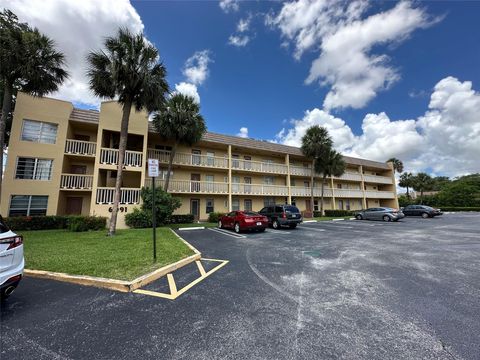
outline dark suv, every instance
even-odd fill
[[[436,216],[441,215],[443,214],[440,209],[436,209],[428,206],[422,205],[409,205],[405,207],[402,210],[405,216],[421,216],[424,218],[432,217]]]
[[[288,226],[293,229],[300,223],[302,222],[302,216],[298,208],[292,205],[277,205],[273,206],[268,206],[263,208],[259,213],[267,217],[270,225],[276,230],[282,226]]]

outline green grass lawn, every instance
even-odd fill
[[[106,230],[74,233],[64,230],[49,230],[20,232],[24,237],[24,250],[27,269],[42,270],[78,275],[88,275],[123,280],[130,280],[193,254],[192,250],[172,233],[169,228],[157,228],[157,262],[153,263],[153,250],[152,229],[138,229],[118,230],[114,237],[106,237]]]

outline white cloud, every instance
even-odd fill
[[[295,45],[294,57],[299,60],[306,50],[319,51],[319,55],[312,63],[309,74],[305,81],[308,85],[317,81],[324,86],[329,86],[330,90],[324,100],[323,106],[327,109],[350,107],[355,108],[363,107],[381,91],[386,89],[400,78],[399,71],[389,64],[389,57],[384,54],[372,54],[374,46],[398,43],[407,38],[417,29],[430,26],[433,22],[422,8],[415,7],[408,1],[399,2],[389,10],[362,18],[367,8],[368,3],[360,0],[350,2],[321,0],[301,0],[285,3],[277,15],[269,15],[266,19],[267,24],[280,30],[283,37]]]
[[[239,133],[237,133],[237,136],[243,138],[248,138],[248,128],[246,127],[241,127]]]
[[[278,142],[290,145],[299,146],[307,128],[313,125],[325,126],[329,131],[337,149],[347,155],[361,157],[384,162],[391,157],[396,157],[404,161],[406,171],[425,171],[452,176],[476,172],[480,170],[480,118],[480,94],[473,91],[471,82],[461,82],[453,77],[447,77],[436,84],[432,94],[428,111],[417,119],[412,119],[392,121],[385,113],[368,114],[363,118],[361,135],[355,135],[350,128],[342,119],[335,117],[323,110],[315,109],[306,111],[302,119],[291,121],[292,127],[283,129],[275,136]]]
[[[233,12],[237,12],[239,9],[239,5],[237,0],[220,0],[219,5],[222,10],[226,13]]]
[[[196,51],[186,62],[183,72],[184,76],[188,79],[186,80],[196,85],[201,85],[205,81],[208,76],[209,72],[208,65],[212,61],[210,57],[210,51],[208,50]]]
[[[32,26],[36,27],[55,41],[57,48],[65,54],[70,77],[53,96],[62,99],[97,106],[100,101],[89,89],[86,73],[86,57],[89,51],[102,48],[104,38],[115,34],[119,27],[126,27],[135,33],[143,30],[144,26],[139,15],[128,0],[104,0],[100,1],[90,0],[76,1],[54,0],[34,1],[20,0],[16,1],[0,0],[0,8],[7,8],[11,10],[19,17],[20,21],[27,22]]]
[[[251,17],[251,16],[246,17],[248,18],[240,19],[237,25],[237,32],[244,32],[248,31],[250,27]]]
[[[182,94],[187,95],[193,98],[198,103],[200,103],[200,98],[197,87],[195,84],[193,84],[185,82],[181,82],[175,85],[175,91]]]
[[[242,47],[246,46],[249,42],[250,41],[250,37],[247,35],[231,35],[229,38],[229,44],[238,47]]]

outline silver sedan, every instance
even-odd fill
[[[371,208],[364,210],[358,212],[355,217],[358,220],[374,220],[393,221],[397,221],[405,217],[402,211],[393,208],[381,207]]]

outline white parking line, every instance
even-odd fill
[[[301,228],[306,230],[309,231],[313,231],[322,232],[326,231],[325,229],[321,229],[312,227],[301,227]]]
[[[221,234],[229,236],[235,238],[246,238],[246,236],[234,233],[232,233],[228,231],[223,229],[213,228],[209,228],[209,230],[214,231]]]

